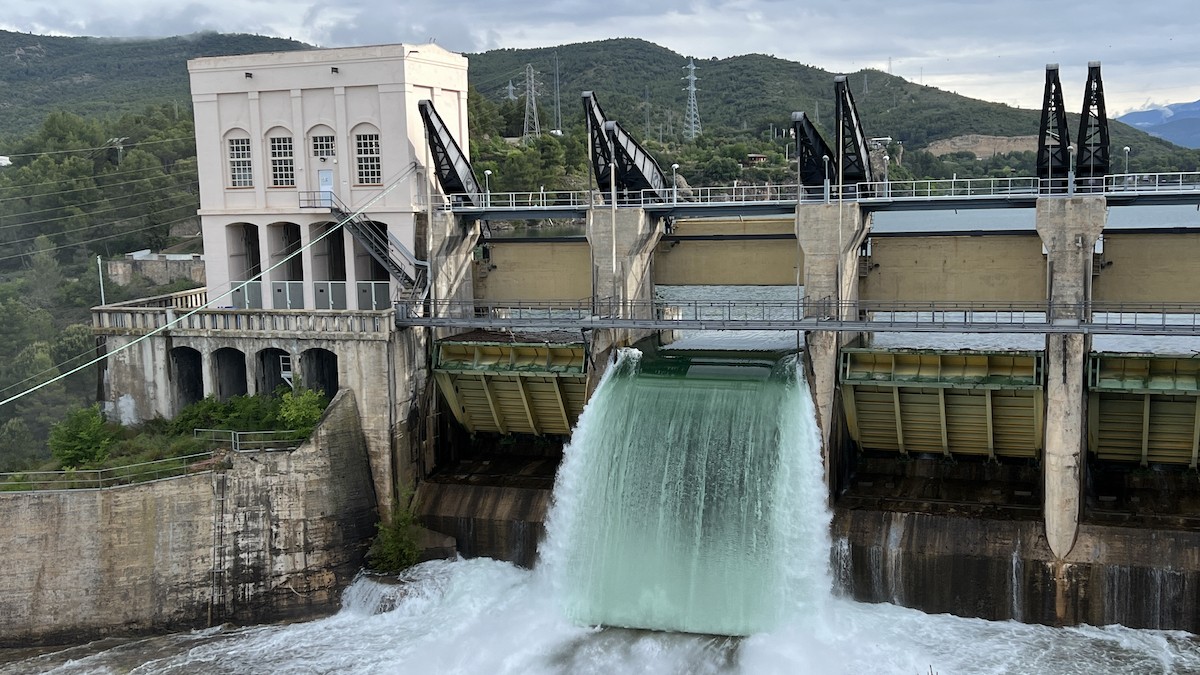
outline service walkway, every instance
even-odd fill
[[[488,302],[433,301],[419,307],[397,305],[396,325],[507,330],[521,328],[580,330],[615,328],[661,330],[805,330],[868,332],[1058,333],[1067,334],[1200,335],[1200,304],[1123,304],[1101,303],[1058,305],[1047,303],[825,302],[819,301],[660,301],[611,304],[604,301]]]
[[[843,185],[844,201],[857,203],[864,211],[939,210],[999,208],[1034,208],[1039,197],[1068,194],[1061,182],[1028,177],[893,181]],[[659,191],[647,190],[636,197],[620,201],[618,207],[642,208],[655,215],[677,217],[793,214],[798,204],[837,200],[838,188],[804,187],[789,185],[740,185],[721,187],[676,188],[670,192],[671,200],[664,202]],[[543,191],[472,194],[469,200],[446,199],[442,207],[464,217],[492,220],[559,218],[583,218],[590,209],[609,208],[604,195],[596,191]],[[1200,204],[1200,172],[1108,175],[1093,185],[1079,185],[1072,194],[1106,197],[1109,206],[1164,204]]]

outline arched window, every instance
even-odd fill
[[[382,169],[380,135],[378,129],[368,124],[362,124],[354,129],[355,169],[355,183],[361,185],[382,185]]]
[[[325,125],[316,125],[309,132],[309,146],[312,157],[316,158],[320,161],[325,161],[326,158],[332,158],[336,157],[336,146],[335,135],[332,129]]]
[[[268,155],[270,159],[270,166],[271,186],[276,187],[295,187],[294,139],[290,131],[281,127],[275,127],[268,132]]]
[[[251,140],[249,135],[244,129],[231,129],[225,136],[225,145],[228,170],[228,186],[234,188],[249,188],[254,186],[251,147]]]

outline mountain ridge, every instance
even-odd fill
[[[0,128],[0,141],[34,131],[50,111],[62,109],[86,117],[112,117],[164,102],[190,108],[186,60],[202,56],[315,48],[292,40],[251,35],[206,33],[145,40],[83,37],[55,37],[0,31]],[[552,120],[554,56],[557,52],[560,105],[564,128],[582,125],[578,95],[585,90],[594,91],[609,117],[617,120],[636,137],[680,141],[686,100],[682,78],[688,57],[641,39],[613,38],[604,40],[530,49],[501,49],[469,54],[469,81],[481,94],[495,101],[501,100],[510,79],[517,84],[527,62],[540,73],[539,106],[548,129]],[[764,54],[696,60],[702,125],[708,134],[787,132],[792,111],[804,111],[829,133],[833,114],[833,72]],[[869,69],[847,74],[867,135],[892,137],[911,149],[925,148],[930,142],[967,135],[1018,137],[1037,133],[1040,111],[972,99]],[[1117,121],[1111,125],[1113,147],[1132,146],[1134,157],[1151,161],[1158,170],[1195,165],[1200,154],[1188,152]]]

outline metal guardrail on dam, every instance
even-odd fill
[[[660,330],[808,330],[874,332],[1061,333],[1163,335],[1200,335],[1200,304],[1174,303],[1109,303],[1061,304],[1042,303],[883,302],[773,301],[747,300],[739,301],[647,301],[618,304],[569,301],[522,302],[458,301],[432,301],[421,307],[397,305],[396,325],[465,328],[583,330],[613,328]]]
[[[1069,191],[1064,180],[1029,177],[888,181],[843,185],[841,190],[844,200],[856,202],[868,210],[983,208],[1008,206],[1033,207],[1039,197],[1073,194],[1104,197],[1114,204],[1153,203],[1200,203],[1200,172],[1113,174],[1102,179],[1077,179],[1075,188]],[[838,199],[839,190],[836,183],[829,188],[784,184],[678,188],[671,191],[670,201],[664,202],[660,190],[647,190],[634,197],[620,200],[619,206],[682,214],[723,210],[783,213],[794,210],[798,203],[817,203]],[[542,191],[471,194],[469,200],[448,199],[441,204],[443,208],[458,214],[493,218],[542,217],[580,216],[592,209],[609,208],[599,191]]]

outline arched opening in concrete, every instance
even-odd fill
[[[292,363],[290,354],[282,349],[274,348],[267,348],[257,353],[256,383],[256,392],[262,395],[271,394],[282,385],[292,386]]]
[[[232,348],[220,348],[213,352],[212,356],[215,372],[216,395],[219,400],[224,401],[234,396],[244,395],[248,392],[245,354],[239,350]]]
[[[228,270],[230,285],[233,291],[230,301],[230,305],[241,308],[262,309],[261,281],[251,282],[243,286],[242,282],[255,278],[261,273],[262,265],[258,226],[250,223],[235,223],[226,227],[226,240],[228,260]]]
[[[170,358],[171,378],[174,384],[173,391],[173,397],[174,411],[177,413],[186,407],[203,399],[203,382],[202,359],[199,351],[190,347],[175,347],[170,350]]]
[[[304,351],[301,355],[302,381],[306,388],[323,391],[326,396],[331,399],[339,389],[338,366],[338,356],[333,352],[318,347]]]
[[[390,292],[390,277],[386,268],[377,261],[359,242],[355,240],[354,251],[355,276],[358,280],[357,287],[358,309],[370,310],[387,309],[391,307]],[[367,221],[366,226],[378,239],[386,241],[388,228],[386,224],[375,221]]]
[[[297,223],[283,222],[269,225],[267,230],[268,236],[269,258],[272,267],[286,260],[288,261],[271,271],[271,286],[272,308],[277,309],[301,309],[305,308],[304,295],[304,265],[303,256],[294,254],[302,247],[301,228]]]

